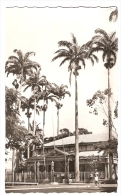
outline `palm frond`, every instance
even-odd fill
[[[63,60],[62,61],[59,66],[60,66],[66,62],[67,61],[71,59],[68,57]]]
[[[116,9],[110,13],[109,20],[109,21],[113,21],[113,17],[115,16],[117,21],[118,16],[118,10],[116,6]]]
[[[69,51],[65,49],[60,49],[56,51],[55,54],[57,53],[66,52],[64,53],[69,53]]]
[[[109,40],[109,37],[107,33],[105,33],[107,32],[102,29],[99,28],[95,30],[95,33],[98,33],[104,36],[106,40],[110,41]]]
[[[77,40],[73,33],[71,33],[72,38],[72,42],[77,45]]]
[[[92,55],[92,56],[93,57],[98,64],[99,60],[97,56],[93,54]]]
[[[70,42],[66,41],[59,41],[58,44],[59,48],[61,46],[66,46],[67,48],[71,48],[70,47],[72,44]]]
[[[89,59],[91,60],[92,64],[93,65],[94,65],[94,61],[92,57],[90,55]]]
[[[26,60],[30,55],[34,55],[35,57],[35,52],[27,52],[24,57],[24,61],[26,61]]]
[[[65,53],[61,53],[59,54],[52,59],[52,61],[54,61],[59,58],[62,57],[68,57],[68,54]]]
[[[60,88],[61,90],[65,88],[68,88],[68,86],[63,84],[61,84]]]
[[[30,86],[29,85],[22,91],[25,92]]]
[[[114,40],[112,39],[115,38],[116,32],[112,32],[110,36],[110,40]]]

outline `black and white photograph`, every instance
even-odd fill
[[[1,168],[3,175],[4,193],[18,193],[22,194],[31,193],[114,193],[119,193],[119,144],[120,124],[119,120],[120,90],[119,80],[120,76],[119,35],[120,37],[120,6],[119,1],[110,1],[94,3],[91,1],[87,3],[83,1],[61,1],[50,3],[42,1],[37,2],[35,1],[25,2],[16,1],[8,2],[1,7],[2,13],[1,25],[3,26],[1,38],[2,43],[1,52],[1,92],[3,99],[1,97],[1,124],[2,136],[1,141],[3,156],[1,152],[4,164]]]

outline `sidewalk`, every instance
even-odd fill
[[[87,188],[88,185],[92,190],[92,188],[96,188],[94,183],[86,184],[87,183],[76,184],[72,183],[74,184],[66,184],[58,183],[54,184],[50,183],[52,184],[48,183],[50,184],[46,184],[30,185],[26,184],[22,185],[8,186],[5,187],[5,189],[13,189],[22,188],[20,189],[24,188],[28,189],[33,188],[31,189],[46,188],[51,188],[55,187],[64,188],[69,187],[67,188],[79,187],[77,188],[82,187]],[[102,188],[100,187],[106,188],[104,187],[108,188],[115,187],[117,188],[118,185],[116,184],[101,184],[96,187],[98,188]]]

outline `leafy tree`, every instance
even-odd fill
[[[99,115],[98,114],[98,112],[101,112],[105,114],[106,118],[107,119],[103,119],[103,123],[102,124],[108,127],[109,125],[108,110],[108,96],[110,96],[112,100],[112,93],[110,88],[110,90],[106,89],[103,91],[98,90],[92,97],[93,98],[89,99],[86,101],[87,105],[88,106],[92,109],[88,112],[91,114]],[[118,116],[118,101],[115,102],[114,117],[113,117],[115,120]],[[116,129],[113,122],[112,118],[111,119],[111,123],[112,131],[116,134],[114,135],[118,136],[116,130]]]
[[[116,129],[113,122],[112,118],[111,116],[111,120],[109,120],[109,116],[110,117],[107,111],[108,105],[107,106],[108,101],[108,97],[111,97],[112,95],[111,89],[107,89],[103,91],[98,91],[93,95],[92,99],[88,99],[87,102],[87,106],[91,107],[92,110],[94,110],[89,112],[92,113],[96,115],[98,115],[98,111],[100,111],[104,113],[107,118],[108,119],[103,119],[103,125],[107,126],[108,128],[111,127],[111,131],[113,131],[117,137],[118,135]],[[100,149],[102,146],[103,150],[104,148],[106,149],[109,151],[110,173],[110,179],[112,179],[112,170],[113,156],[113,152],[112,148],[110,147],[110,143],[113,143],[112,139],[114,138],[110,137],[110,133],[109,135],[109,140],[106,144],[108,145],[103,144],[105,145],[100,145]],[[118,102],[115,102],[116,105],[114,111],[114,117],[117,118],[118,116]],[[110,148],[111,148],[111,150],[108,150],[108,149],[107,146]],[[112,116],[112,114],[110,115]]]
[[[6,87],[5,90],[5,107],[6,123],[6,137],[9,139],[12,135],[12,137],[19,138],[24,135],[27,131],[25,127],[23,126],[21,126],[21,122],[19,118],[18,108],[19,98],[19,92],[18,92],[12,88],[10,88]]]
[[[78,181],[79,181],[79,145],[78,128],[78,92],[77,81],[77,77],[79,74],[79,72],[78,72],[81,68],[81,66],[86,66],[85,61],[85,59],[90,59],[93,64],[94,62],[93,58],[94,59],[97,61],[98,60],[96,56],[93,54],[91,54],[90,49],[87,44],[80,47],[78,44],[76,37],[72,34],[72,42],[64,41],[59,41],[58,43],[59,47],[66,47],[66,49],[60,49],[55,52],[55,54],[58,54],[51,60],[53,61],[59,58],[64,58],[60,64],[60,66],[66,62],[66,61],[69,62],[68,70],[70,73],[69,80],[71,85],[71,77],[72,73],[74,74],[75,78],[75,133],[76,131],[75,138],[75,180]],[[81,65],[80,64],[81,61]]]
[[[79,135],[86,134],[92,134],[92,132],[89,132],[87,129],[83,128],[78,128],[78,131]],[[75,132],[74,133],[75,135]]]

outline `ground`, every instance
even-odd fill
[[[46,184],[44,185],[40,184],[38,185],[31,185],[13,186],[6,186],[5,192],[8,193],[36,193],[34,192],[43,193],[54,193],[52,192],[61,193],[65,193],[63,192],[72,193],[79,193],[86,192],[90,193],[101,192],[109,192],[107,193],[113,192],[117,192],[117,186],[115,184],[109,185],[111,184],[102,184],[96,188],[94,184],[90,184],[90,185],[88,188],[86,184],[76,185],[77,184],[71,185],[66,185],[60,184],[56,185]]]

